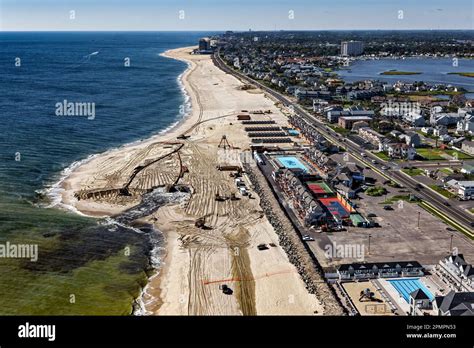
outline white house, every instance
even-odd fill
[[[440,136],[448,133],[447,127],[442,125],[437,125],[433,130],[433,135],[438,137]]]
[[[405,159],[412,160],[414,159],[417,153],[415,148],[404,143],[392,143],[387,146],[387,149],[389,157],[394,158],[401,158]]]
[[[457,122],[457,126],[456,131],[459,133],[467,133],[474,134],[474,115],[467,114],[463,119],[462,119]]]

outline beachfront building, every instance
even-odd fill
[[[459,292],[451,291],[445,296],[437,296],[433,302],[433,308],[437,311],[440,316],[474,316],[474,292]]]
[[[424,276],[424,268],[418,261],[401,261],[399,262],[390,262],[368,263],[361,263],[343,264],[338,267],[337,274],[340,280],[354,280],[361,279],[384,278],[411,277],[420,276]]]
[[[410,293],[409,298],[410,311],[410,315],[414,316],[417,315],[423,315],[423,310],[428,310],[432,308],[432,301],[431,301],[429,296],[423,291],[424,290],[420,288]]]
[[[326,214],[323,209],[313,195],[310,189],[307,188],[293,171],[286,168],[284,169],[278,169],[273,172],[273,178],[284,193],[291,199],[294,209],[307,226],[322,225],[326,220]]]
[[[440,275],[454,288],[459,291],[474,291],[474,270],[473,265],[467,263],[464,258],[463,254],[452,254],[439,261],[438,268]]]
[[[211,39],[207,37],[203,38],[202,37],[199,41],[198,53],[203,54],[209,54],[213,52],[213,49],[211,43]]]
[[[341,56],[357,56],[362,54],[364,50],[364,47],[363,42],[359,41],[355,41],[351,40],[352,41],[345,41],[341,42]]]

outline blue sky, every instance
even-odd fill
[[[141,0],[0,0],[0,30],[204,30],[281,30],[362,29],[474,29],[474,0],[331,0]],[[70,19],[71,11],[75,11],[75,19]],[[294,14],[294,18],[290,20],[290,14]],[[185,17],[180,19],[180,13]],[[403,18],[398,18],[401,13]]]

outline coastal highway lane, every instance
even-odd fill
[[[411,177],[407,177],[401,172],[396,170],[388,171],[381,168],[384,165],[391,166],[390,162],[386,162],[355,143],[348,141],[341,141],[335,132],[329,128],[322,121],[315,117],[283,95],[243,74],[232,69],[221,59],[219,49],[212,57],[214,64],[222,70],[261,89],[273,97],[287,107],[291,107],[294,113],[315,125],[319,132],[330,141],[337,145],[342,147],[349,151],[351,155],[365,165],[374,169],[388,179],[402,184],[412,191],[412,193],[424,199],[434,207],[442,214],[446,215],[461,225],[465,232],[472,233],[473,222],[472,215],[454,208],[446,205],[445,201],[434,192],[429,189],[417,190],[419,183]],[[382,164],[375,166],[365,158],[372,160],[373,159]],[[365,157],[360,156],[361,152],[365,154]]]

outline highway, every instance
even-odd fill
[[[345,139],[333,130],[329,128],[326,124],[309,113],[296,103],[292,102],[289,98],[235,70],[226,65],[217,51],[212,57],[214,64],[222,70],[244,81],[261,89],[285,106],[293,110],[295,114],[310,122],[315,125],[319,132],[330,141],[339,146],[346,149],[351,155],[366,166],[371,168],[389,180],[396,182],[407,188],[414,194],[429,204],[442,215],[461,231],[474,237],[473,231],[474,221],[472,215],[449,205],[448,200],[425,186],[421,185],[415,180],[402,172],[391,162],[386,162],[352,141]],[[377,164],[373,165],[372,160],[376,160]]]

